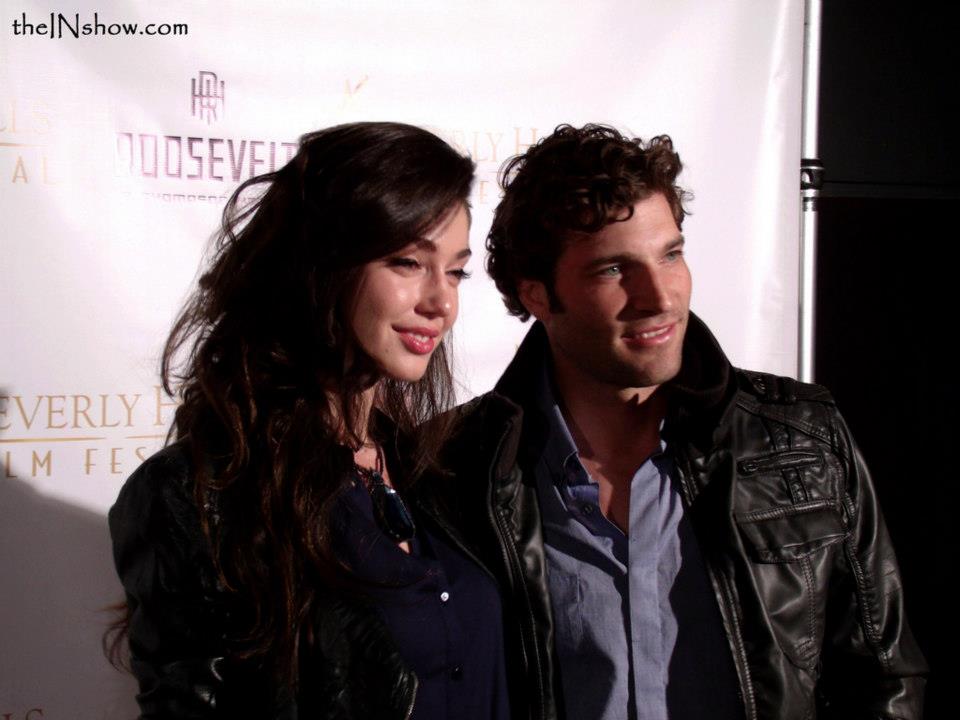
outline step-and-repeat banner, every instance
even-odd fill
[[[105,515],[125,477],[163,443],[174,405],[158,388],[158,355],[166,331],[192,283],[226,198],[240,181],[285,164],[304,131],[355,120],[394,119],[429,127],[478,161],[472,232],[474,278],[462,286],[462,314],[454,334],[462,398],[490,389],[527,328],[508,316],[482,269],[483,243],[498,196],[496,172],[506,158],[523,150],[560,123],[605,122],[642,137],[670,133],[686,165],[682,180],[696,195],[684,232],[694,281],[693,307],[710,324],[736,363],[782,373],[795,372],[798,257],[798,173],[803,4],[801,0],[562,2],[345,1],[249,3],[132,3],[113,0],[69,5],[3,0],[0,21],[0,539],[0,719],[133,718],[134,682],[106,665],[99,647],[108,606],[122,598],[112,567]]]

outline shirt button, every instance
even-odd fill
[[[462,666],[455,666],[450,670],[450,675],[453,680],[461,680],[463,673]]]
[[[444,591],[440,593],[440,598],[441,602],[445,603],[449,600],[450,596],[448,592]]]
[[[593,514],[595,507],[594,505],[588,503],[584,503],[581,508],[583,515],[589,516]]]

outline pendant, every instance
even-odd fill
[[[369,491],[377,524],[386,535],[396,542],[410,541],[415,536],[416,528],[412,517],[401,497],[393,488],[386,485],[380,473],[371,470],[371,481],[369,485]]]

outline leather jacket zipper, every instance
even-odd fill
[[[757,720],[756,703],[745,650],[740,629],[740,616],[736,608],[732,593],[725,578],[719,578],[713,568],[708,566],[708,572],[715,587],[721,590],[717,593],[718,601],[726,605],[734,627],[734,634],[729,639],[735,662],[739,667],[738,677],[741,681],[745,716],[750,720]]]
[[[537,649],[534,618],[523,574],[502,510],[495,505],[494,497],[497,480],[494,470],[498,466],[504,443],[508,433],[504,433],[498,442],[489,471],[489,482],[490,494],[488,504],[488,511],[497,534],[505,563],[511,575],[512,581],[515,586],[514,593],[520,591],[525,602],[524,612],[519,613],[523,641],[521,645],[524,652],[524,665],[529,668],[532,662],[537,687],[536,708],[536,718],[544,718],[545,714],[542,670]]]
[[[522,591],[525,602],[526,622],[522,622],[522,627],[524,655],[524,663],[528,668],[531,664],[531,659],[535,660],[534,674],[537,682],[537,717],[544,718],[544,710],[542,674],[538,657],[534,627],[535,623],[521,568],[516,554],[507,550],[507,543],[512,542],[509,538],[504,519],[500,510],[493,510],[495,524],[503,550],[503,554],[511,573],[514,583]]]
[[[408,720],[412,717],[415,705],[417,693],[419,686],[419,682],[414,674],[414,685],[412,690],[408,707],[403,720]]]
[[[757,720],[756,705],[750,672],[740,628],[740,616],[734,600],[732,591],[729,587],[725,577],[718,573],[710,562],[704,563],[718,602],[721,607],[721,613],[730,618],[733,633],[726,633],[737,672],[746,720]],[[688,458],[680,453],[675,453],[676,465],[683,494],[684,511],[689,515],[694,496],[690,483],[692,472]]]
[[[777,453],[769,456],[746,459],[738,462],[738,469],[743,476],[770,470],[781,470],[802,467],[814,464],[822,460],[822,456],[817,451],[799,450],[791,450]]]

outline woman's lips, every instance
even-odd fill
[[[677,323],[673,323],[668,325],[663,325],[643,330],[632,331],[622,336],[624,342],[629,347],[639,348],[654,347],[667,343],[674,337]]]
[[[399,334],[401,341],[408,350],[414,354],[423,355],[431,353],[435,346],[438,333],[434,330],[417,328],[413,329],[407,329],[401,328],[396,330]]]

